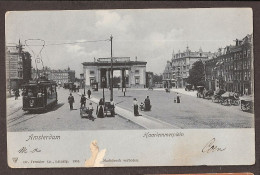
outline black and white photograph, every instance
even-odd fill
[[[219,129],[224,133],[223,129],[234,129],[240,133],[247,129],[254,130],[254,77],[253,28],[253,11],[249,8],[192,8],[190,9],[140,9],[84,10],[36,11],[10,11],[6,13],[6,70],[7,132],[13,135],[17,133],[38,133],[70,131],[82,132],[113,131],[142,132],[143,138],[156,137],[161,137],[160,131],[179,131],[173,136],[184,137],[183,131],[215,131]],[[229,151],[227,146],[213,146],[217,138],[210,138],[208,145],[210,149],[203,148],[201,152]],[[30,134],[27,140],[44,139],[44,135]],[[91,144],[96,146],[100,142],[91,138]],[[46,138],[57,139],[58,136],[47,134]],[[117,166],[107,164],[107,159],[103,159],[104,166]],[[249,143],[254,142],[254,136],[251,135]],[[182,160],[179,165],[190,165]],[[222,165],[220,156],[217,160]],[[229,164],[228,160],[222,164]],[[249,159],[243,160],[252,163]],[[89,146],[85,144],[87,151]]]
[[[160,129],[223,128],[254,128],[253,101],[253,40],[252,13],[243,13],[249,10],[235,9],[188,9],[186,10],[113,10],[21,12],[10,12],[6,14],[6,32],[7,114],[7,123],[8,131],[82,130],[147,129]]]

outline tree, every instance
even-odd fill
[[[195,86],[205,86],[205,70],[203,62],[200,60],[193,63],[192,67],[189,71],[189,78],[188,76],[187,81],[190,85],[191,84]]]
[[[163,78],[161,74],[160,75],[156,74],[154,74],[153,79],[154,84],[155,82],[158,83],[162,83],[162,80]]]

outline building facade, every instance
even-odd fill
[[[220,88],[232,92],[237,92],[242,95],[245,94],[251,94],[253,91],[253,63],[252,65],[253,59],[253,39],[252,35],[248,35],[241,40],[237,39],[235,45],[231,45],[219,50],[217,56],[205,62],[206,80],[206,87],[209,89],[216,90]]]
[[[172,62],[169,61],[168,60],[164,70],[163,75],[163,87],[166,88],[170,88],[175,87],[175,77],[172,66]]]
[[[47,67],[45,67],[44,70],[38,70],[38,74],[36,69],[32,69],[32,78],[35,79],[39,77],[37,76],[44,75],[50,80],[51,80],[55,81],[58,84],[64,85],[62,84],[70,82],[75,82],[75,72],[74,70],[70,70],[70,68],[62,70],[58,69],[58,70],[51,69]]]
[[[154,83],[153,80],[154,76],[153,72],[146,72],[146,86],[147,88],[151,88],[154,87]]]
[[[189,76],[189,70],[192,68],[192,64],[199,60],[201,60],[204,62],[209,59],[213,57],[215,53],[207,52],[203,52],[201,48],[198,51],[192,52],[188,46],[184,52],[179,52],[175,54],[173,50],[171,61],[168,61],[163,74],[163,80],[165,89],[167,87],[172,88],[170,87],[182,88],[186,86],[187,84],[187,79]]]
[[[31,78],[31,56],[29,53],[22,50],[22,47],[18,47],[21,45],[17,46],[6,47],[6,69],[7,89],[15,89],[20,88],[22,84],[28,82]]]
[[[125,87],[123,86],[129,87],[144,88],[146,85],[146,66],[147,62],[141,61],[137,61],[137,57],[135,61],[131,61],[129,57],[113,57],[113,63],[112,61],[113,70],[120,70],[120,81],[121,87]],[[88,88],[89,87],[94,83],[98,83],[99,88],[103,84],[106,89],[110,86],[111,66],[111,58],[99,58],[96,60],[95,58],[93,62],[86,62],[82,63],[85,80],[85,84]]]

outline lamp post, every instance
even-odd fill
[[[124,78],[124,84],[125,88],[124,95],[125,97],[126,89],[126,62],[125,60],[125,65]]]
[[[110,80],[111,78],[110,83],[110,92],[111,90],[110,95],[110,100],[113,101],[113,64],[112,49],[112,43],[113,37],[111,34],[110,38],[111,44],[111,75]]]
[[[103,94],[103,99],[105,103],[104,89],[105,83],[105,77],[102,77],[102,82]]]
[[[85,80],[83,80],[84,84],[84,96],[85,94],[85,89],[86,83],[85,85]]]

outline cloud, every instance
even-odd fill
[[[85,48],[79,45],[75,44],[76,45],[67,45],[66,47],[67,49],[65,50],[71,54],[73,54],[75,56],[86,56],[87,54],[84,49]]]
[[[95,24],[96,27],[103,30],[111,30],[113,29],[115,33],[118,32],[127,32],[130,25],[132,24],[133,20],[131,16],[129,15],[119,15],[117,12],[113,11],[106,11],[100,10],[102,11],[97,11],[96,14],[97,20]]]

